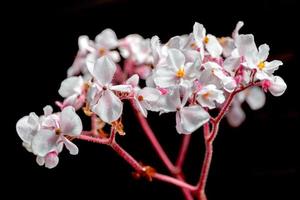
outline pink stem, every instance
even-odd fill
[[[191,134],[187,134],[189,135],[184,135],[182,139],[181,149],[180,147],[178,158],[176,162],[176,166],[178,169],[182,169],[183,164],[186,157],[186,156],[190,142],[191,138]]]
[[[114,151],[118,153],[122,158],[138,172],[140,172],[144,170],[143,166],[142,166],[128,153],[119,145],[115,142],[112,142],[110,146],[114,149]]]
[[[206,148],[205,152],[205,156],[202,167],[201,171],[201,175],[199,179],[197,190],[198,194],[198,198],[201,200],[206,200],[207,198],[205,193],[205,189],[207,181],[209,170],[210,169],[213,152],[213,142],[215,139],[217,135],[219,128],[219,124],[221,120],[224,116],[229,108],[232,102],[235,95],[240,92],[247,89],[248,88],[254,86],[259,86],[261,85],[260,81],[255,83],[253,82],[248,85],[244,87],[239,88],[230,94],[220,111],[217,117],[211,119],[211,122],[213,126],[212,131],[211,131],[208,136],[209,129],[209,125],[208,123],[204,125],[205,146]]]
[[[153,178],[166,182],[170,183],[174,185],[176,185],[182,188],[184,188],[191,191],[195,191],[197,189],[196,187],[189,184],[185,182],[179,180],[175,178],[165,175],[157,173],[156,172],[153,176]]]
[[[175,167],[168,157],[167,155],[158,141],[155,135],[149,125],[147,121],[139,112],[136,108],[133,101],[130,101],[133,108],[135,114],[146,135],[147,136],[158,155],[163,162],[171,173],[179,180],[184,181],[184,179],[182,175],[180,173],[181,169]],[[183,188],[182,187],[182,191],[186,199],[187,200],[193,200],[193,198],[191,194],[187,189]],[[182,162],[184,160],[183,158]]]
[[[97,136],[97,118],[96,114],[92,114],[91,119],[91,130],[94,136]]]
[[[178,171],[178,170],[172,163],[167,155],[158,141],[155,135],[149,125],[145,118],[141,115],[137,109],[136,109],[133,101],[130,101],[133,108],[136,116],[146,135],[150,141],[152,145],[156,151],[160,158],[166,166],[171,173],[177,173]]]

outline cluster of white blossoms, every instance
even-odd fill
[[[219,38],[211,34],[207,34],[203,25],[198,23],[194,24],[192,33],[185,35],[173,37],[163,45],[157,35],[148,40],[139,35],[133,34],[118,40],[113,30],[106,29],[96,36],[95,40],[90,40],[88,36],[80,36],[78,41],[79,50],[73,64],[68,70],[68,77],[60,84],[59,93],[65,100],[56,103],[62,111],[52,114],[52,108],[47,105],[44,109],[44,116],[38,117],[34,112],[20,119],[17,124],[17,131],[26,149],[36,155],[38,164],[51,168],[58,164],[58,155],[64,146],[73,154],[78,154],[78,148],[68,139],[78,137],[82,131],[82,123],[75,111],[83,107],[86,114],[96,114],[99,119],[108,124],[118,121],[122,115],[124,100],[130,100],[144,117],[147,117],[148,111],[163,113],[176,112],[176,129],[178,133],[189,135],[211,119],[210,110],[220,108],[229,95],[242,88],[247,88],[236,95],[230,109],[227,114],[227,118],[230,124],[237,126],[246,118],[241,106],[245,100],[253,110],[258,109],[264,105],[266,91],[277,97],[283,94],[287,87],[282,78],[273,74],[283,63],[277,60],[267,61],[269,53],[269,47],[266,43],[257,47],[252,34],[239,34],[239,30],[244,24],[239,21],[231,37]]]

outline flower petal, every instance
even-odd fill
[[[275,76],[270,80],[271,82],[271,84],[269,88],[268,88],[270,92],[273,96],[281,96],[285,91],[287,87],[286,83],[284,81],[281,77],[277,76]]]
[[[257,87],[253,87],[247,91],[248,93],[246,97],[246,101],[249,105],[252,110],[257,110],[263,107],[265,103],[266,98],[264,93],[261,88]]]
[[[223,49],[219,42],[218,41],[216,37],[210,34],[207,35],[208,39],[208,43],[206,44],[206,48],[210,55],[215,58],[219,57],[222,53]]]
[[[74,94],[81,94],[82,90],[83,82],[84,84],[83,80],[81,76],[76,77],[75,75],[74,77],[70,77],[65,79],[61,84],[59,91],[58,91],[61,96],[65,98],[66,98]]]
[[[139,76],[136,74],[132,75],[128,80],[127,78],[126,84],[131,85],[133,87],[134,87],[138,86],[139,82]]]
[[[69,151],[71,155],[77,155],[79,151],[78,147],[73,143],[71,141],[64,137],[62,137],[62,140],[65,146]]]
[[[154,81],[157,86],[164,88],[170,87],[176,85],[177,82],[176,73],[174,70],[167,67],[160,67],[154,71]]]
[[[167,59],[168,67],[170,67],[174,69],[175,70],[176,70],[184,66],[185,62],[185,58],[183,53],[180,51],[176,49],[169,49],[168,51],[168,55]]]
[[[57,166],[57,165],[59,161],[59,160],[58,156],[56,152],[51,152],[45,156],[45,167],[51,169]]]
[[[270,49],[268,45],[266,44],[262,44],[264,45],[260,45],[258,50],[258,54],[257,56],[259,60],[259,61],[263,61],[267,60],[267,59],[269,55],[269,51]]]
[[[111,82],[116,71],[116,66],[114,62],[107,56],[103,56],[97,60],[93,69],[92,75],[98,80],[101,85],[105,85]]]
[[[33,153],[39,156],[43,157],[47,155],[50,152],[55,150],[57,145],[57,142],[59,138],[59,136],[55,134],[55,132],[50,130],[44,129],[39,130],[37,133],[33,138],[32,143],[32,147]]]
[[[103,94],[99,100],[97,104],[93,109],[93,110],[104,122],[109,123],[110,123],[117,120],[121,116],[123,108],[123,104],[119,98],[111,91],[109,90],[107,90],[103,92]]]
[[[192,133],[204,124],[209,121],[210,117],[210,116],[201,106],[197,105],[191,105],[193,106],[184,107],[179,111],[180,113],[180,123],[182,130],[176,130],[180,133]]]
[[[130,93],[132,90],[132,86],[130,85],[113,85],[115,86],[111,86],[110,89],[114,91],[125,92]]]
[[[34,113],[30,113],[29,116],[24,116],[23,118],[19,119],[16,125],[16,130],[19,136],[22,140],[24,142],[28,144],[31,144],[33,136],[36,134],[39,128],[39,117]]]
[[[78,136],[81,134],[82,130],[82,123],[80,117],[76,114],[75,109],[71,106],[66,106],[62,111],[60,117],[60,125],[61,130],[64,135],[77,136]]]
[[[227,118],[228,123],[233,127],[237,127],[245,120],[246,116],[244,112],[241,107],[241,104],[237,102],[233,102],[233,103],[230,110],[229,111],[226,116]]]
[[[155,88],[147,87],[145,87],[138,92],[138,96],[142,96],[143,97],[145,101],[155,102],[158,101],[160,94],[160,92]]]
[[[112,29],[106,29],[101,32],[101,33],[96,36],[95,40],[96,44],[100,46],[108,49],[112,49],[117,47],[118,43],[117,37],[115,33]]]

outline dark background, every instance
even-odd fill
[[[77,141],[80,151],[79,156],[71,156],[65,150],[60,156],[60,164],[52,170],[37,166],[35,157],[24,149],[15,131],[15,124],[18,119],[32,111],[41,114],[44,105],[51,104],[60,97],[57,92],[61,81],[65,78],[67,68],[71,65],[76,54],[78,36],[85,34],[93,38],[104,29],[109,27],[116,31],[119,38],[136,32],[147,38],[158,34],[164,43],[172,36],[191,32],[195,21],[202,23],[210,33],[220,36],[230,35],[238,20],[246,22],[240,33],[253,33],[258,44],[266,43],[270,45],[272,58],[282,59],[284,64],[277,73],[287,82],[288,88],[285,94],[278,98],[267,94],[267,103],[264,108],[258,111],[252,111],[244,104],[248,119],[241,127],[234,129],[229,127],[226,121],[222,122],[220,132],[216,140],[213,162],[207,185],[208,200],[221,199],[272,199],[295,200],[299,199],[299,140],[300,104],[297,95],[299,91],[299,59],[296,54],[299,38],[298,6],[295,1],[289,0],[273,1],[269,0],[232,2],[226,1],[179,1],[134,1],[94,0],[88,1],[74,0],[70,1],[11,2],[3,18],[4,30],[9,36],[3,38],[2,43],[8,43],[8,48],[4,47],[2,86],[4,92],[2,106],[4,110],[2,123],[2,156],[1,165],[4,169],[1,176],[4,186],[0,189],[4,191],[13,190],[9,194],[14,196],[20,194],[28,198],[69,198],[85,195],[84,199],[182,199],[181,192],[175,187],[156,181],[134,180],[131,174],[132,170],[128,165],[106,146]],[[166,171],[142,132],[127,104],[124,119],[127,136],[118,139],[122,146],[142,162],[151,165],[165,173]],[[155,113],[149,115],[149,120],[170,157],[175,161],[181,136],[175,132],[175,115],[164,115],[160,117]],[[197,181],[203,156],[203,147],[202,134],[200,130],[193,134],[191,146],[184,170],[187,174],[187,178],[192,184]]]

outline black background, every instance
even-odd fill
[[[35,158],[23,148],[15,130],[15,124],[18,119],[32,111],[41,114],[44,105],[51,104],[60,97],[57,92],[61,81],[65,78],[67,68],[71,65],[76,54],[78,36],[85,34],[93,38],[104,29],[109,27],[116,31],[119,38],[136,32],[147,38],[158,34],[164,43],[172,36],[191,32],[195,20],[205,25],[208,32],[220,36],[230,35],[238,20],[246,22],[241,33],[254,33],[257,44],[267,43],[271,46],[271,58],[283,59],[284,64],[277,73],[284,78],[288,86],[286,93],[278,98],[267,94],[267,103],[264,108],[258,111],[252,111],[244,104],[248,119],[241,127],[234,129],[229,127],[226,121],[222,122],[220,132],[216,140],[213,162],[207,186],[208,199],[274,199],[295,200],[299,199],[299,159],[299,134],[300,110],[298,94],[299,90],[299,59],[296,54],[299,38],[298,5],[292,0],[273,1],[269,0],[229,2],[205,1],[163,1],[129,1],[97,0],[90,1],[74,0],[68,1],[12,2],[3,18],[4,32],[8,32],[8,37],[4,37],[2,43],[7,43],[8,47],[4,49],[2,81],[3,97],[2,143],[3,151],[1,179],[5,185],[0,190],[13,189],[10,195],[20,194],[29,198],[47,198],[75,197],[85,195],[84,199],[182,199],[181,192],[175,187],[156,181],[134,180],[131,175],[132,169],[112,151],[108,147],[79,141],[77,142],[80,152],[78,156],[70,156],[65,150],[60,156],[60,164],[52,170],[37,166]],[[161,172],[167,172],[143,134],[130,109],[125,103],[124,118],[126,136],[118,139],[122,146],[142,162],[153,166]],[[149,120],[170,157],[175,161],[181,136],[175,132],[175,119],[174,114],[159,116],[155,113],[149,115]],[[203,145],[201,130],[193,133],[191,146],[184,170],[187,174],[188,181],[196,184],[203,157]]]

